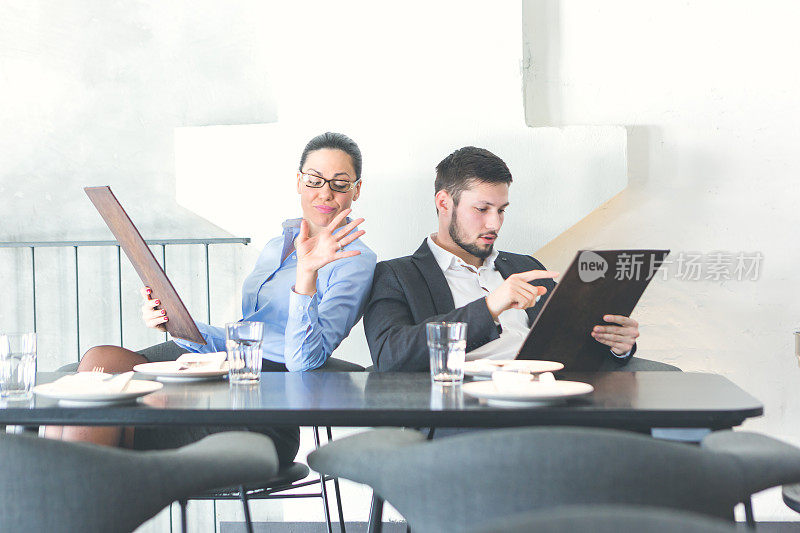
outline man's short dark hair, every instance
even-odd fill
[[[466,190],[476,181],[491,183],[500,183],[511,184],[512,176],[507,166],[503,160],[488,150],[471,146],[467,146],[456,150],[441,161],[436,168],[435,191],[437,193],[442,190],[447,191],[457,206],[461,193]]]

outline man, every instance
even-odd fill
[[[542,264],[531,256],[495,251],[494,244],[503,223],[512,176],[503,160],[487,150],[474,147],[464,147],[447,156],[436,168],[435,201],[438,217],[438,232],[430,235],[413,255],[377,263],[372,291],[364,316],[364,328],[374,364],[378,371],[423,371],[429,368],[425,323],[437,321],[467,322],[467,360],[487,357],[501,359],[514,358],[528,333],[530,327],[555,285],[553,279],[558,273],[545,270]],[[608,357],[610,366],[626,365],[635,350],[635,340],[639,335],[637,322],[628,317],[607,314],[603,320],[616,325],[596,325],[591,334],[597,342],[596,347]]]

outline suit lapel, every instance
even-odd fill
[[[447,313],[455,309],[454,301],[445,277],[428,246],[427,242],[423,241],[422,245],[418,249],[411,257],[412,262],[420,271],[428,286],[433,302],[437,314]]]
[[[500,274],[505,279],[512,274],[531,270],[531,264],[522,264],[514,255],[508,255],[503,252],[500,252],[495,262],[495,266]],[[544,305],[552,289],[544,280],[536,280],[532,283],[535,285],[547,287],[549,292],[540,298],[534,306],[524,310],[528,316],[528,324],[531,325],[536,317],[539,313]]]

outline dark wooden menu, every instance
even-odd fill
[[[158,309],[166,309],[169,320],[164,325],[171,336],[202,344],[206,344],[194,321],[161,266],[127,214],[108,186],[86,187],[85,191],[129,259],[143,283],[152,289],[152,298],[162,301]]]
[[[594,325],[615,325],[602,320],[606,314],[630,316],[642,294],[668,254],[670,250],[580,250],[536,318],[526,339],[516,359],[550,360],[564,363],[566,371],[596,371],[609,359],[608,350],[590,335]]]

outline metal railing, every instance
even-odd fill
[[[77,346],[77,356],[79,361],[81,356],[80,325],[79,253],[80,247],[115,247],[117,259],[117,277],[119,324],[119,342],[122,347],[124,338],[122,296],[122,270],[121,249],[117,241],[32,241],[28,242],[0,242],[0,249],[7,248],[30,248],[32,287],[33,331],[37,332],[36,281],[36,248],[74,248],[75,286],[76,293],[75,307]],[[167,272],[166,257],[166,247],[174,245],[204,245],[205,259],[207,322],[211,322],[211,300],[210,277],[209,246],[213,244],[241,244],[246,245],[251,242],[250,238],[202,238],[198,239],[171,239],[149,240],[144,241],[150,246],[161,246],[161,265],[165,273]],[[165,332],[165,341],[169,337]]]

